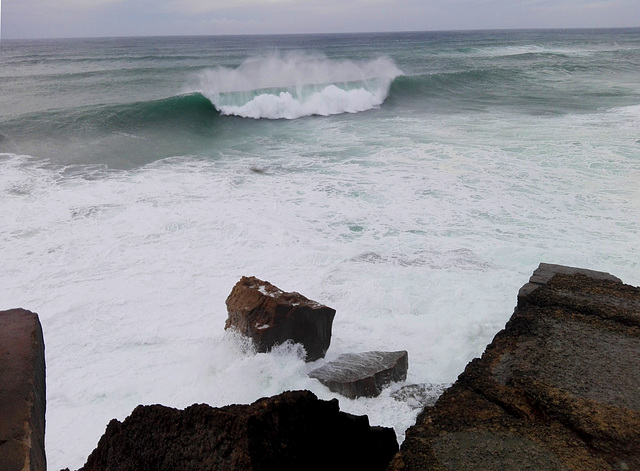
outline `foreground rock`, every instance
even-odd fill
[[[21,309],[0,311],[0,471],[46,471],[46,462],[44,445],[45,427],[45,412],[46,404],[44,343],[42,329],[37,314]]]
[[[297,391],[259,400],[250,405],[237,405],[215,408],[205,405],[194,405],[182,411],[162,406],[138,406],[124,422],[112,420],[94,452],[89,457],[82,471],[152,471],[299,470],[384,470],[398,448],[394,429],[370,427],[366,416],[356,416],[340,412],[337,400],[321,401],[309,391]]]
[[[296,292],[289,293],[284,292],[268,282],[252,277],[243,277],[233,289],[226,301],[228,313],[225,329],[234,328],[244,335],[252,339],[258,352],[267,352],[276,345],[289,341],[302,344],[306,351],[306,361],[314,361],[324,357],[330,344],[332,325],[336,310],[310,300]]]
[[[340,355],[336,360],[310,372],[309,376],[318,380],[331,390],[349,398],[366,397],[377,397],[383,389],[393,382],[406,380],[408,365],[408,353],[404,351],[390,352],[372,351],[361,353],[353,353]]]
[[[498,333],[481,358],[472,361],[451,388],[444,393],[433,407],[425,408],[407,434],[401,449],[388,470],[548,470],[621,470],[640,469],[640,289],[622,283],[611,275],[579,269],[542,264],[520,292],[516,309],[504,330]]]

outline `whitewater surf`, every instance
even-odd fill
[[[207,97],[222,114],[251,118],[292,119],[314,115],[327,116],[335,114],[361,112],[380,106],[387,97],[392,81],[402,73],[390,58],[382,57],[368,61],[360,61],[328,59],[326,55],[292,52],[287,54],[272,54],[266,57],[256,57],[248,58],[236,68],[220,67],[203,71],[199,75],[200,87],[197,91]]]

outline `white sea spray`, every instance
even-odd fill
[[[343,113],[354,113],[371,109],[381,105],[387,96],[392,81],[402,73],[390,58],[384,57],[366,61],[340,60],[330,59],[321,54],[292,52],[285,54],[272,54],[262,57],[249,58],[236,68],[220,67],[209,69],[199,73],[200,85],[198,91],[207,96],[222,114],[253,118],[293,119],[305,116],[320,115],[325,116]]]

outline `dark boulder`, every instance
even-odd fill
[[[393,382],[402,381],[406,379],[408,367],[408,353],[404,351],[390,352],[372,351],[361,353],[351,353],[340,355],[336,360],[326,364],[321,367],[310,372],[308,376],[319,380],[332,391],[349,398],[364,397],[377,397],[383,389]]]
[[[406,471],[430,469],[447,470],[621,470],[640,469],[640,289],[625,284],[608,274],[569,267],[541,264],[519,294],[517,307],[503,330],[497,334],[480,359],[472,360],[451,388],[445,391],[433,407],[426,407],[417,418],[416,425],[407,430],[406,438],[388,470]]]
[[[46,401],[44,341],[41,325],[37,314],[20,308],[0,312],[0,471],[46,471],[46,461],[44,444],[45,434],[45,415]]]
[[[139,406],[122,422],[113,419],[108,425],[106,431],[81,471],[218,471],[323,470],[384,470],[398,449],[395,433],[392,428],[370,427],[367,416],[356,416],[340,412],[337,400],[321,401],[309,391],[295,391],[261,399],[250,405],[237,405],[215,408],[202,404],[179,410],[158,405]]]
[[[331,340],[331,333],[335,310],[311,300],[295,292],[284,292],[268,282],[252,277],[243,277],[234,287],[226,301],[228,313],[225,329],[233,328],[242,334],[252,339],[258,352],[268,352],[276,345],[290,342],[302,344],[306,352],[306,361],[314,361],[324,357]]]

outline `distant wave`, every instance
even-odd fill
[[[436,96],[443,97],[451,97],[457,94],[469,93],[470,89],[477,91],[472,96],[479,99],[487,90],[487,86],[497,87],[517,81],[517,76],[512,70],[488,69],[468,70],[433,73],[399,77],[393,81],[389,94],[394,97]]]
[[[290,53],[285,55],[275,54],[264,57],[249,58],[236,68],[218,67],[203,71],[199,76],[199,92],[206,96],[223,115],[232,115],[250,118],[291,119],[314,115],[324,116],[365,111],[382,105],[388,95],[391,84],[402,73],[391,59],[383,57],[368,61],[357,61],[330,59],[321,54]]]
[[[97,123],[104,129],[113,130],[125,130],[158,125],[163,123],[170,124],[179,124],[183,126],[208,120],[215,116],[215,109],[207,98],[197,93],[180,95],[149,101],[103,106],[88,110],[87,114],[90,122]]]
[[[386,104],[390,106],[413,106],[422,100],[445,100],[468,108],[488,103],[498,105],[502,99],[511,104],[518,100],[527,106],[536,100],[549,109],[555,104],[590,109],[625,104],[611,99],[625,96],[625,89],[604,88],[583,90],[580,95],[565,92],[574,84],[571,80],[555,81],[552,88],[546,82],[548,76],[570,78],[573,73],[597,74],[599,69],[609,65],[576,64],[562,60],[550,61],[525,69],[514,62],[529,57],[530,50],[518,55],[515,48],[511,56],[497,67],[493,64],[478,64],[479,68],[437,71],[412,75],[403,73],[390,58],[385,57],[364,61],[330,59],[323,55],[303,53],[277,54],[247,59],[237,67],[219,67],[203,70],[194,77],[196,81],[174,96],[145,101],[77,106],[30,113],[0,122],[0,143],[6,144],[24,138],[55,136],[98,137],[117,134],[150,139],[182,132],[189,134],[210,135],[222,124],[221,115],[249,118],[292,119],[308,116],[363,112]],[[593,106],[581,100],[585,95],[592,100]]]
[[[64,133],[69,136],[76,135],[122,133],[135,133],[145,129],[168,128],[172,129],[179,128],[193,129],[200,127],[206,128],[212,121],[219,118],[219,114],[209,99],[197,92],[154,100],[116,104],[95,105],[43,111],[26,115],[3,122],[1,132],[11,136],[18,136],[32,133],[42,136]]]

